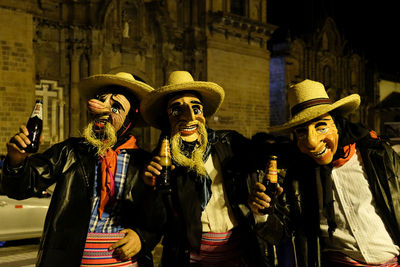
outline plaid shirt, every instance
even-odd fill
[[[102,214],[102,220],[99,220],[98,211],[98,207],[100,200],[100,191],[101,183],[99,182],[101,178],[101,165],[99,160],[95,170],[95,177],[96,177],[94,185],[94,200],[92,206],[92,213],[90,222],[89,227],[89,232],[98,233],[117,233],[125,228],[121,224],[120,211],[121,213],[121,202],[123,194],[127,170],[130,156],[125,150],[121,150],[117,158],[117,165],[115,179],[115,201],[110,201],[105,208]]]

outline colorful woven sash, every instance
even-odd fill
[[[396,267],[400,266],[398,262],[398,258],[397,256],[382,264],[374,265],[367,264],[359,262],[341,253],[337,252],[326,252],[323,257],[326,262],[327,263],[323,265],[329,267],[337,267],[341,266],[343,267],[350,266],[377,267],[377,266],[382,267]]]
[[[237,231],[231,231],[220,233],[207,232],[202,234],[200,250],[198,253],[192,251],[190,254],[190,260],[191,266],[202,265],[213,266],[209,264],[218,264],[218,266],[227,266],[231,267],[236,266],[246,266],[241,255],[240,248],[240,244]]]
[[[136,267],[138,266],[137,262],[134,257],[128,261],[121,261],[114,257],[113,256],[114,250],[110,251],[108,249],[111,245],[119,240],[126,235],[123,233],[88,233],[84,250],[82,259],[81,266],[110,266],[117,267],[124,266]]]

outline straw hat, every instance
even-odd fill
[[[141,102],[140,109],[142,116],[147,123],[156,128],[161,129],[163,124],[165,124],[166,113],[165,106],[169,96],[172,94],[180,92],[191,91],[197,92],[201,96],[201,100],[203,104],[204,114],[205,117],[209,117],[216,113],[223,101],[225,94],[223,88],[213,82],[195,81],[189,72],[185,71],[175,71],[171,73],[165,86],[160,87],[152,92]]]
[[[88,99],[95,96],[95,93],[100,89],[105,88],[108,86],[119,86],[123,89],[126,88],[127,92],[133,95],[140,101],[150,92],[154,90],[152,87],[142,82],[135,80],[132,74],[124,72],[120,72],[115,74],[99,74],[88,77],[82,80],[79,84],[79,89],[82,96],[86,99]]]
[[[120,88],[136,98],[140,103],[144,98],[148,94],[155,89],[145,83],[135,80],[132,74],[124,72],[120,72],[115,74],[100,74],[91,76],[84,79],[79,83],[79,89],[83,97],[87,100],[95,96],[96,92],[103,88],[107,88],[109,86],[120,86]],[[135,126],[138,127],[144,126],[146,124],[143,119],[142,116],[138,116],[135,120]]]
[[[289,129],[307,122],[333,110],[343,115],[351,112],[357,109],[360,104],[360,96],[357,94],[353,94],[343,98],[333,103],[330,99],[322,83],[307,79],[290,87],[288,91],[288,100],[291,113],[291,117],[289,121],[283,125],[273,126],[268,128],[268,132],[275,132]]]

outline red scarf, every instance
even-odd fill
[[[343,165],[348,161],[349,161],[354,154],[355,153],[356,143],[352,143],[354,144],[346,145],[344,148],[344,153],[345,157],[344,158],[340,158],[332,162],[333,166],[335,167],[339,167]],[[378,139],[378,137],[375,131],[371,130],[370,133],[370,137],[374,139]]]
[[[354,144],[346,145],[344,148],[344,155],[346,155],[342,158],[337,159],[332,162],[333,166],[335,167],[339,167],[343,165],[350,160],[353,155],[354,155],[355,151],[356,143],[352,143]]]
[[[111,149],[107,150],[106,155],[100,158],[101,164],[101,168],[102,176],[101,183],[100,202],[98,210],[100,220],[105,207],[110,199],[110,198],[114,196],[114,186],[115,176],[117,164],[117,157],[122,149],[137,149],[136,140],[134,136],[131,136],[125,143],[118,147],[115,151]]]

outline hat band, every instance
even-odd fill
[[[330,104],[333,102],[328,98],[317,98],[315,99],[307,100],[292,107],[291,112],[292,116],[293,116],[302,111],[313,106],[321,105],[326,104]]]

